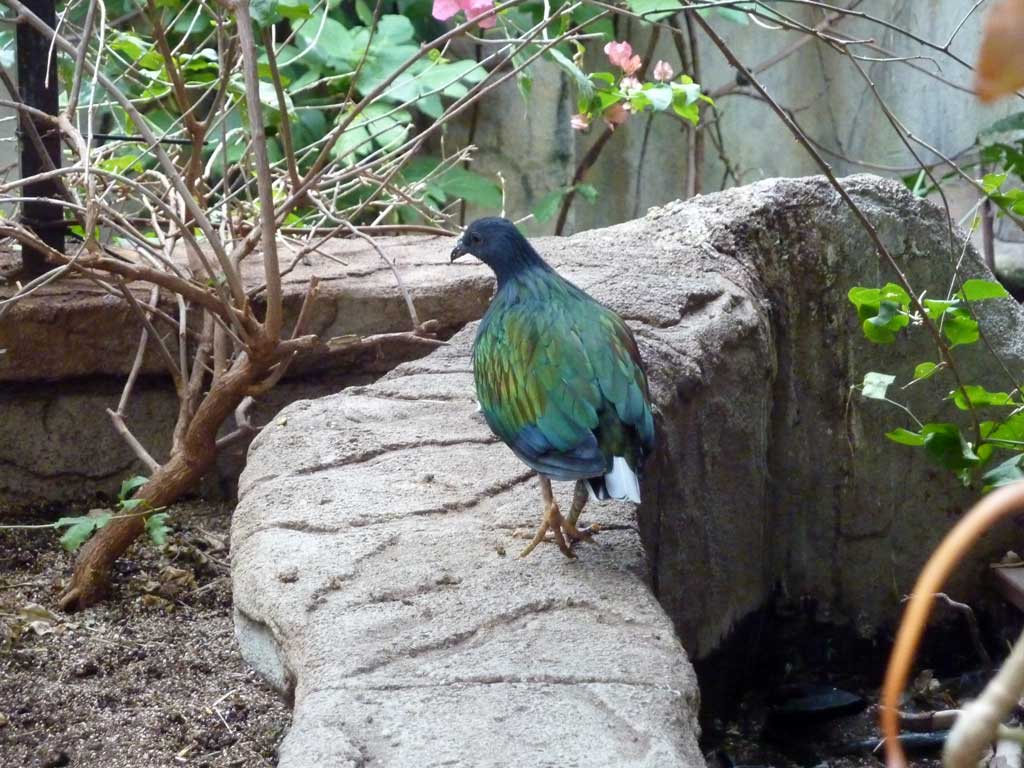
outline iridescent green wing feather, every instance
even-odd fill
[[[481,327],[474,349],[474,373],[481,410],[494,432],[528,464],[541,472],[557,479],[567,479],[603,472],[605,463],[593,431],[598,425],[598,413],[602,404],[600,392],[581,340],[566,330],[571,327],[560,306],[530,304],[494,305]]]
[[[621,455],[634,467],[641,455],[649,451],[653,442],[653,428],[646,381],[634,339],[624,321],[568,283],[556,279],[546,302],[507,303],[497,297],[480,329],[474,349],[474,370],[480,407],[493,430],[530,466],[559,480],[603,474],[609,468],[613,456]]]
[[[587,312],[589,323],[581,334],[585,351],[596,376],[604,401],[614,407],[614,419],[610,413],[602,421],[602,447],[611,455],[621,455],[633,464],[632,452],[621,441],[633,442],[633,430],[644,455],[653,451],[654,429],[648,385],[637,345],[630,329],[617,314],[594,302],[595,311]]]

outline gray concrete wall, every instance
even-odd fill
[[[909,151],[903,146],[853,62],[815,40],[763,74],[763,80],[777,101],[792,110],[807,134],[834,154],[827,157],[839,175],[867,171],[895,177],[917,164]],[[491,106],[482,111],[475,137],[480,149],[477,169],[490,174],[501,171],[506,180],[508,215],[514,218],[525,216],[548,191],[569,182],[576,164],[600,132],[599,126],[585,136],[568,131],[567,120],[575,109],[575,91],[551,64],[536,67],[533,94],[525,105],[513,81],[497,91]],[[926,48],[903,35],[867,21],[845,22],[839,28],[854,38],[874,38],[880,46],[904,56],[923,56],[910,62],[860,62],[880,95],[912,132],[950,156],[971,145],[979,129],[1020,106],[1013,99],[991,108],[981,107],[970,93],[946,85],[910,66],[925,68],[968,90],[973,73],[951,59]],[[685,196],[684,180],[687,168],[687,135],[680,122],[666,115],[655,115],[645,143],[648,116],[633,118],[617,130],[587,179],[602,192],[596,206],[578,201],[568,222],[567,233],[628,220],[657,205]],[[718,99],[718,119],[726,156],[740,178],[724,186],[778,176],[803,176],[820,171],[766,104],[750,96],[749,88]],[[938,0],[865,0],[858,9],[900,25],[922,38],[944,44],[971,4]],[[710,20],[746,64],[755,67],[802,38],[798,33],[771,31],[752,23],[742,26],[714,16]],[[734,81],[735,73],[706,36],[698,33],[703,85],[710,93]],[[980,41],[983,13],[977,12],[965,24],[949,50],[972,63]],[[703,192],[721,190],[725,164],[708,141],[700,176]],[[645,54],[650,31],[620,18],[616,38],[631,40],[636,51]],[[652,58],[664,58],[679,71],[679,56],[666,29]],[[823,19],[823,11],[787,7],[803,23],[814,25]],[[592,43],[591,70],[604,69],[607,63],[598,43]],[[526,227],[535,233],[553,232],[554,220]],[[871,58],[883,55],[862,45],[855,52]],[[938,159],[925,150],[920,152],[926,163]]]

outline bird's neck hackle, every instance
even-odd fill
[[[526,279],[539,273],[551,273],[552,269],[536,251],[525,238],[517,233],[515,237],[511,238],[505,257],[500,263],[492,265],[496,277],[499,290],[511,282]]]

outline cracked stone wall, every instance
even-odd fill
[[[295,704],[295,721],[283,747],[281,765],[491,766],[512,765],[700,766],[696,743],[697,690],[688,658],[706,658],[741,620],[765,605],[774,590],[814,599],[830,620],[866,635],[893,619],[927,554],[976,496],[917,452],[887,441],[883,433],[903,424],[900,412],[877,401],[849,400],[850,387],[872,369],[910,378],[915,363],[935,356],[925,333],[910,334],[888,348],[865,342],[846,293],[853,284],[878,285],[892,279],[861,227],[822,177],[773,180],[653,210],[641,219],[563,239],[538,239],[537,248],[564,274],[631,322],[649,370],[660,438],[638,511],[622,505],[592,506],[586,517],[609,527],[570,564],[550,546],[521,561],[513,557],[541,513],[536,484],[508,449],[494,440],[473,407],[469,328],[429,357],[400,366],[373,385],[290,406],[254,443],[241,482],[232,535],[237,636],[245,656]],[[964,235],[951,245],[944,213],[892,181],[857,175],[843,180],[918,290],[946,291]],[[981,326],[1010,371],[1024,372],[1024,311],[1010,298],[983,304]],[[1003,528],[983,543],[949,589],[968,597],[988,556],[1020,545],[1019,536]],[[940,404],[949,384],[931,379],[900,395],[925,418],[958,418]],[[967,379],[998,388],[991,360],[981,346],[956,351]],[[452,296],[488,272],[480,264],[450,266]],[[572,731],[552,740],[537,726],[553,713],[574,712]],[[422,260],[445,264],[451,242],[423,242]],[[964,276],[985,274],[975,252],[968,248]]]

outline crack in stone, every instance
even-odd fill
[[[469,397],[435,395],[431,397],[425,397],[412,394],[406,394],[390,390],[379,390],[375,394],[378,399],[389,401],[410,402],[439,403],[466,402],[473,402],[475,398]]]
[[[379,542],[369,550],[355,558],[351,564],[351,573],[346,575],[342,574],[336,574],[328,579],[327,582],[313,592],[308,600],[306,608],[307,612],[311,613],[317,610],[326,602],[326,598],[330,593],[340,591],[344,588],[345,584],[358,578],[361,567],[365,562],[378,555],[396,543],[400,537],[399,533],[394,533]]]
[[[397,367],[388,373],[389,380],[404,378],[417,375],[438,375],[473,374],[473,368],[440,370],[420,367],[418,368],[406,363],[401,368]],[[372,394],[369,387],[359,388],[367,394]],[[352,392],[360,394],[353,389]],[[465,357],[469,357],[468,353]]]
[[[276,521],[257,528],[246,534],[240,541],[244,541],[255,534],[275,530],[287,530],[313,534],[336,535],[354,529],[373,527],[401,522],[407,519],[437,515],[445,515],[468,511],[491,497],[502,494],[530,480],[534,475],[533,470],[527,470],[508,480],[499,482],[465,500],[448,502],[441,506],[415,510],[400,514],[389,514],[374,520],[359,518],[335,526],[320,526],[312,525],[302,520],[294,521]]]
[[[346,609],[356,610],[372,605],[400,602],[410,604],[414,598],[449,590],[461,583],[461,579],[447,574],[431,582],[425,582],[405,588],[400,588],[377,593],[371,592],[368,598],[344,604]]]
[[[663,683],[632,680],[627,678],[607,677],[579,677],[538,674],[536,675],[485,675],[456,678],[434,682],[412,683],[381,683],[359,684],[358,680],[354,680],[352,684],[335,685],[313,689],[318,692],[327,691],[376,691],[389,692],[407,690],[468,686],[513,685],[616,685],[673,692],[672,688]]]
[[[568,606],[563,602],[549,599],[527,603],[508,613],[502,613],[472,628],[455,633],[437,641],[401,650],[391,657],[377,660],[356,668],[352,671],[350,678],[370,674],[398,662],[419,657],[436,651],[457,649],[481,633],[509,624],[527,616],[538,615],[564,609],[591,606],[587,603],[581,602]]]
[[[243,617],[255,631],[267,633],[276,655],[276,660],[280,663],[282,676],[281,682],[283,687],[280,691],[289,707],[294,707],[294,698],[297,676],[288,662],[288,657],[283,648],[282,638],[285,633],[277,626],[276,622],[258,617],[248,611],[235,601],[233,605],[233,610]]]
[[[274,476],[287,478],[294,477],[300,477],[322,471],[363,464],[389,453],[397,453],[427,447],[451,447],[464,444],[471,445],[489,445],[497,442],[497,438],[492,436],[485,438],[429,439],[414,439],[406,443],[394,443],[367,450],[333,461],[308,466],[287,474]]]
[[[396,443],[369,449],[341,458],[336,461],[316,464],[285,473],[269,473],[247,482],[244,489],[239,491],[239,503],[256,488],[278,479],[304,477],[318,472],[366,463],[386,454],[412,450],[423,447],[450,447],[464,444],[469,445],[490,445],[499,441],[493,435],[482,438],[467,437],[455,439],[416,440],[406,443]]]

